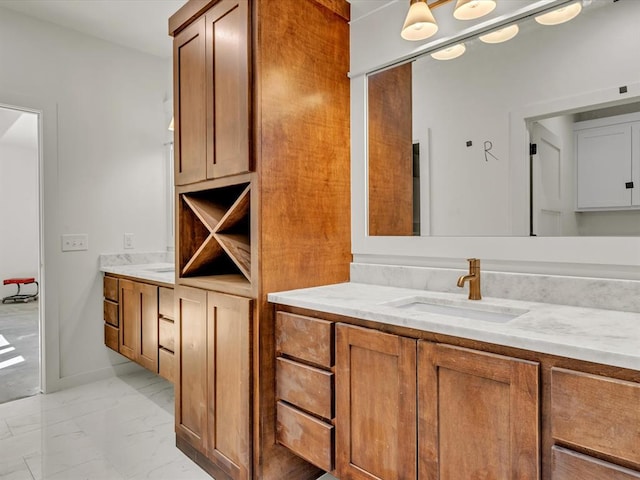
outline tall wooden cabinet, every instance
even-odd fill
[[[217,479],[315,479],[320,471],[276,442],[274,312],[265,299],[268,292],[348,281],[350,260],[349,145],[349,4],[343,0],[191,0],[169,19],[169,32],[174,38],[174,111],[175,125],[177,337],[176,342],[176,434],[178,446]]]

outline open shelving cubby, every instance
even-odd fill
[[[201,191],[182,193],[179,198],[179,236],[180,240],[179,269],[181,278],[206,279],[218,282],[222,281],[242,285],[251,286],[250,196],[251,187],[249,182]]]

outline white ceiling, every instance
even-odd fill
[[[168,18],[187,2],[185,0],[0,0],[0,6],[89,35],[163,58],[171,57],[171,40],[168,34]],[[396,2],[401,0],[351,0],[351,19],[355,20],[387,4]]]
[[[168,18],[184,4],[187,0],[0,0],[0,6],[71,29],[163,58],[170,58],[172,51],[171,39],[168,35]]]

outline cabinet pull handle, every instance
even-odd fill
[[[626,189],[633,189],[634,187],[634,182],[626,182],[625,185]]]

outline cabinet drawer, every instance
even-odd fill
[[[174,322],[160,317],[159,322],[159,346],[160,346],[172,352],[176,351],[175,350],[175,326]]]
[[[105,299],[110,300],[117,303],[119,301],[118,292],[119,291],[118,286],[118,279],[114,277],[106,276],[105,275],[103,283],[103,295]]]
[[[174,310],[174,290],[170,288],[163,287],[159,287],[159,315],[171,319],[175,319]]]
[[[110,348],[118,352],[119,350],[119,329],[107,324],[104,324],[104,337],[105,345]]]
[[[333,433],[334,427],[280,401],[277,404],[277,441],[311,463],[326,471],[333,471]]]
[[[280,357],[276,364],[276,393],[277,399],[284,400],[305,410],[328,419],[333,419],[333,373],[325,371]]]
[[[640,465],[640,384],[557,368],[552,368],[551,397],[552,433],[555,439]]]
[[[118,304],[108,300],[104,300],[104,321],[109,324],[115,327],[119,327],[119,313]]]
[[[158,364],[158,372],[160,376],[173,383],[174,382],[175,368],[175,358],[173,353],[165,349],[161,348],[159,349]]]
[[[278,354],[283,354],[329,368],[333,365],[333,353],[332,349],[334,332],[334,326],[333,322],[282,312],[277,312],[276,323],[276,349]]]
[[[554,446],[552,449],[552,480],[635,480],[640,479],[640,472],[638,472],[617,466],[601,460],[574,452],[560,447]]]

